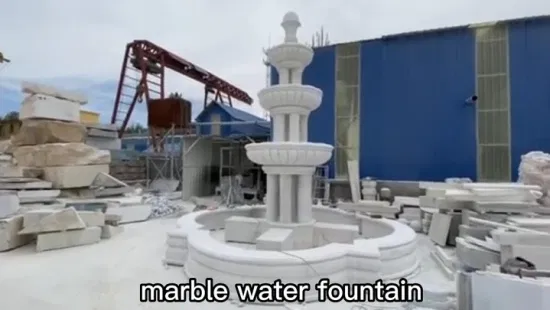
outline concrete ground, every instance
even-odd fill
[[[109,240],[104,240],[97,244],[60,250],[36,253],[32,244],[6,253],[0,253],[0,298],[2,309],[25,310],[35,309],[48,310],[73,309],[78,310],[181,309],[191,310],[196,309],[235,309],[243,307],[229,302],[223,305],[203,303],[140,303],[139,298],[139,284],[148,282],[171,283],[181,282],[184,278],[181,268],[167,267],[162,264],[165,248],[166,232],[174,228],[176,219],[159,219],[142,223],[126,225],[123,233]],[[433,270],[434,265],[425,265],[422,280],[423,285],[447,289],[450,284]],[[324,304],[317,303],[304,306],[293,305],[268,308],[320,310],[327,309],[362,309],[350,304]],[[388,305],[372,306],[363,309],[388,309]],[[267,307],[247,305],[243,309],[264,309]],[[427,249],[418,253],[426,261]],[[421,244],[427,243],[422,239]],[[396,309],[394,304],[391,308]]]

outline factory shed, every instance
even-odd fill
[[[254,193],[264,190],[265,185],[263,172],[259,166],[251,162],[246,155],[245,145],[252,142],[260,142],[269,141],[271,134],[271,126],[269,121],[230,106],[212,102],[196,117],[193,124],[194,132],[183,137],[182,144],[182,180],[183,198],[188,199],[194,196],[198,197],[215,195],[220,193],[220,186],[224,177],[243,175],[243,192]]]
[[[347,179],[347,160],[358,160],[361,177],[371,177],[384,180],[410,180],[441,181],[449,177],[466,177],[479,181],[516,181],[521,155],[534,150],[550,152],[550,74],[550,16],[533,17],[386,36],[363,41],[340,44],[316,48],[312,63],[304,72],[303,83],[320,88],[323,92],[323,103],[309,117],[309,141],[335,145],[334,156],[328,164],[330,178]],[[278,84],[277,70],[272,70],[272,84]]]
[[[195,118],[195,127],[198,135],[213,135],[223,137],[237,138],[242,137],[258,138],[263,139],[270,136],[270,124],[266,120],[254,115],[230,106],[222,104],[216,102],[212,102]]]

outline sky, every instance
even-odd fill
[[[0,51],[13,62],[7,65],[0,65],[0,115],[16,109],[22,97],[20,90],[20,80],[35,81],[82,92],[88,96],[90,102],[86,108],[100,112],[104,121],[110,120],[117,83],[126,43],[139,39],[146,39],[208,70],[249,93],[255,100],[253,106],[239,104],[235,106],[261,116],[262,112],[255,94],[266,85],[266,68],[262,64],[263,48],[280,43],[283,37],[283,31],[279,24],[286,11],[295,11],[300,17],[302,25],[298,37],[305,42],[322,26],[329,34],[331,43],[354,41],[378,37],[383,35],[538,15],[550,14],[550,0],[377,0],[232,0],[96,0],[92,1],[78,0],[0,0]],[[171,72],[166,79],[166,92],[178,91],[193,101],[201,102],[204,97],[202,85]],[[142,104],[132,121],[143,122],[146,113]]]

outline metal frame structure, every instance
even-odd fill
[[[185,166],[186,156],[194,147],[198,142],[204,139],[212,139],[212,143],[231,143],[231,146],[226,146],[220,147],[219,162],[215,163],[219,165],[218,170],[219,168],[218,174],[220,178],[225,175],[224,173],[224,169],[235,168],[232,157],[235,156],[234,151],[236,147],[241,148],[244,144],[257,142],[250,136],[229,137],[225,137],[217,135],[201,135],[200,130],[196,129],[201,126],[214,125],[220,125],[220,127],[232,125],[246,125],[268,123],[270,122],[266,120],[267,121],[226,121],[202,122],[192,123],[196,130],[192,130],[193,134],[183,135],[187,137],[194,137],[198,138],[189,146],[185,152],[182,152],[182,170]],[[229,151],[230,163],[226,163],[223,159],[223,152]],[[251,169],[254,167],[246,167]],[[259,178],[255,181],[259,182]]]
[[[144,97],[146,101],[154,98],[165,99],[165,72],[167,68],[194,80],[204,85],[204,105],[208,104],[210,95],[214,95],[215,101],[232,105],[232,98],[251,105],[253,100],[246,92],[204,69],[172,53],[161,47],[146,40],[136,40],[127,44],[122,65],[119,82],[113,109],[111,123],[117,125],[119,129],[119,138],[123,135],[128,124],[136,103],[142,102]],[[127,71],[135,71],[139,77],[134,78],[129,75]]]
[[[169,148],[165,148],[163,152],[146,152],[146,163],[147,189],[154,181],[162,179],[169,180],[177,180],[181,183],[182,173],[182,167],[178,167],[181,164],[180,157],[182,153],[180,148],[176,149],[171,147],[177,146],[176,139],[177,135],[174,125],[161,138],[159,143],[168,144]],[[168,175],[164,172],[168,168]],[[183,138],[183,134],[178,137]],[[182,139],[180,143],[184,143]]]

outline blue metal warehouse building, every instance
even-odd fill
[[[517,179],[517,169],[522,154],[535,150],[550,151],[550,16],[545,16],[387,36],[376,39],[317,48],[313,61],[304,74],[304,84],[310,84],[324,90],[322,106],[311,114],[309,122],[309,140],[335,145],[335,154],[329,165],[330,177],[338,178],[347,177],[346,163],[349,158],[359,160],[361,177],[371,176],[379,179],[394,180],[442,180],[448,177],[468,177],[480,181],[508,181]],[[277,73],[272,69],[272,84],[278,83]],[[479,97],[474,104],[466,98]]]

